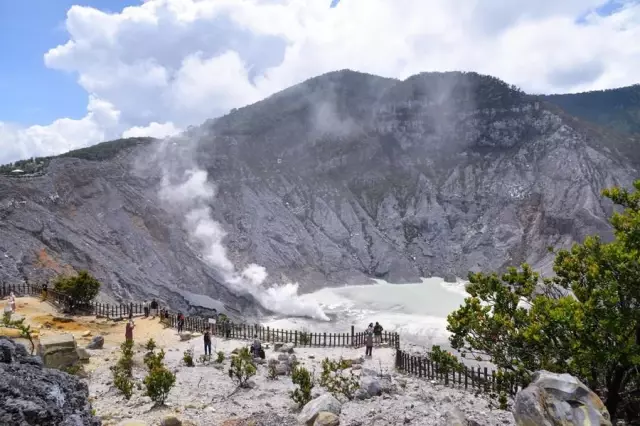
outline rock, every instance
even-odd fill
[[[174,416],[168,415],[163,418],[161,422],[161,426],[182,426],[182,422],[177,418]]]
[[[373,397],[378,396],[382,394],[382,387],[380,382],[377,378],[369,376],[361,377],[360,384],[360,389],[365,391],[369,396],[369,397]]]
[[[88,330],[82,333],[82,337],[87,337],[91,336],[92,332]]]
[[[364,389],[361,388],[357,389],[354,395],[355,399],[360,400],[365,400],[370,398],[371,397],[367,391]]]
[[[314,421],[313,426],[339,426],[340,422],[339,417],[335,414],[331,412],[320,412]]]
[[[192,335],[192,334],[188,332],[183,332],[185,333],[179,333],[180,342],[181,341],[187,341],[191,339]]]
[[[288,365],[284,363],[280,363],[275,366],[276,374],[281,376],[286,375],[288,374],[289,370],[290,370]]]
[[[291,354],[288,359],[288,363],[289,365],[293,365],[297,363],[297,358],[295,354]]]
[[[38,354],[42,359],[45,366],[52,368],[59,368],[71,366],[79,360],[75,338],[71,333],[65,333],[64,334],[52,335],[40,338],[40,342],[38,348]]]
[[[90,355],[85,348],[77,348],[76,350],[80,361],[87,361],[90,359]]]
[[[0,425],[15,425],[98,426],[102,423],[100,419],[92,415],[88,388],[86,384],[76,377],[55,369],[43,368],[41,363],[34,361],[34,357],[29,355],[24,347],[8,339],[0,338],[1,346],[13,354],[11,363],[0,363]]]
[[[561,424],[566,426],[591,424],[601,426],[611,426],[610,416],[600,398],[579,380],[568,374],[557,374],[542,370],[535,373],[529,386],[518,393],[514,402],[513,415],[518,425],[554,426]]]
[[[8,364],[12,362],[15,356],[15,344],[7,339],[0,339],[0,363],[6,363]]]
[[[295,347],[293,343],[276,343],[274,346],[274,351],[278,352],[287,353],[293,353],[294,351],[294,347]]]
[[[279,364],[279,360],[275,358],[270,358],[268,361],[268,365],[271,366],[275,366]]]
[[[288,362],[289,358],[289,354],[288,356],[286,353],[282,353],[278,355],[277,359],[281,362]]]
[[[12,313],[10,317],[11,321],[18,321],[25,320],[25,317],[22,315],[18,313]]]
[[[262,365],[266,363],[266,360],[258,357],[257,358],[253,358],[254,364],[258,365]]]
[[[341,408],[341,403],[331,394],[326,393],[310,401],[304,406],[298,416],[298,420],[302,423],[308,426],[313,426],[315,420],[321,412],[329,412],[340,416]]]
[[[98,349],[102,349],[104,345],[104,337],[99,335],[100,336],[94,336],[91,341],[86,347],[88,349],[96,350]]]
[[[195,332],[191,334],[191,337],[194,338],[202,337],[202,333],[196,332]]]

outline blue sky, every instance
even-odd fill
[[[0,0],[0,50],[3,54],[3,60],[0,66],[0,91],[2,95],[0,105],[0,121],[13,122],[25,125],[48,123],[60,117],[78,118],[85,114],[87,103],[87,94],[76,82],[77,76],[46,68],[43,57],[48,50],[69,40],[64,25],[67,10],[74,4],[91,6],[104,10],[119,11],[126,6],[139,4],[139,0],[92,0],[88,1],[76,0]]]

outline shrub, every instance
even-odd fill
[[[300,407],[302,407],[312,399],[311,394],[314,384],[313,374],[309,372],[306,368],[299,366],[292,371],[292,382],[298,387],[290,392],[290,398]]]
[[[120,345],[121,355],[116,364],[111,368],[113,376],[113,382],[115,387],[124,395],[127,400],[132,397],[134,384],[132,378],[133,356],[133,341],[126,341]]]
[[[4,312],[2,320],[2,325],[5,327],[19,329],[21,337],[28,340],[30,344],[30,353],[33,355],[35,348],[33,340],[32,331],[30,325],[24,324],[25,318],[18,320],[11,320],[11,312]]]
[[[278,376],[276,366],[276,364],[270,364],[268,365],[267,374],[267,378],[271,380],[277,380]]]
[[[225,355],[223,351],[218,351],[217,353],[217,357],[215,361],[216,363],[220,363],[224,362],[225,358]]]
[[[188,367],[192,367],[194,366],[193,353],[194,353],[193,349],[187,349],[183,354],[183,360],[184,364]]]
[[[150,338],[145,345],[145,349],[151,352],[155,350],[156,348],[156,344],[153,338]]]
[[[301,346],[305,346],[310,344],[310,336],[308,332],[304,331],[303,331],[299,333],[299,345]]]
[[[69,297],[68,298],[69,309],[73,310],[78,305],[85,305],[90,303],[98,294],[101,286],[100,282],[86,271],[81,271],[75,276],[59,276],[54,283],[54,290],[64,294]]]
[[[437,365],[438,372],[442,374],[449,374],[452,372],[464,372],[464,364],[459,361],[456,356],[442,349],[439,345],[434,345],[429,353],[428,352],[427,358]]]
[[[170,391],[175,384],[176,379],[175,375],[171,372],[163,365],[162,366],[153,368],[145,378],[144,382],[146,389],[147,396],[158,405],[163,405]]]
[[[153,351],[146,354],[144,360],[145,365],[146,365],[148,370],[150,371],[156,368],[162,367],[165,354],[164,350],[161,350],[157,353]]]
[[[246,387],[248,379],[256,374],[256,367],[248,348],[244,347],[237,353],[231,356],[231,365],[229,371],[229,377],[236,381],[240,387]]]
[[[351,368],[352,362],[341,358],[339,361],[335,361],[325,358],[322,362],[322,371],[320,380],[320,384],[324,387],[337,398],[342,395],[351,401],[354,398],[356,390],[359,389],[359,384],[358,380],[352,371],[346,374],[345,370]]]

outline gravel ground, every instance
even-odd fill
[[[296,418],[297,410],[288,394],[294,387],[289,376],[281,376],[276,380],[267,379],[267,365],[259,365],[257,374],[251,380],[251,389],[238,389],[227,375],[231,350],[247,344],[246,342],[218,340],[214,341],[214,351],[223,351],[227,357],[222,365],[213,364],[205,365],[196,362],[196,367],[185,367],[182,361],[184,351],[193,347],[196,360],[203,352],[201,336],[182,343],[173,330],[166,330],[161,343],[166,352],[165,363],[177,376],[176,385],[169,394],[166,407],[156,409],[140,388],[136,390],[130,401],[126,401],[113,386],[110,368],[120,355],[115,347],[92,351],[89,386],[93,407],[103,419],[105,426],[118,425],[122,420],[134,419],[149,425],[159,425],[162,418],[173,414],[186,424],[207,426],[211,425],[240,426],[244,424],[285,426],[298,424]],[[394,351],[389,348],[374,348],[373,357],[365,360],[356,375],[390,375],[395,392],[365,400],[343,401],[340,425],[372,425],[376,426],[406,424],[425,426],[450,424],[448,419],[453,411],[463,413],[466,418],[484,426],[516,424],[510,412],[491,410],[486,400],[464,391],[448,388],[435,383],[399,374],[394,371]],[[321,371],[321,360],[326,357],[333,358],[357,359],[364,354],[364,349],[334,348],[295,348],[295,354],[299,362],[318,376]],[[145,373],[142,360],[145,350],[137,346],[134,376],[140,384]],[[278,357],[272,348],[266,350],[267,359]],[[314,394],[319,395],[325,391],[316,385]],[[166,337],[171,333],[175,334],[174,340]]]

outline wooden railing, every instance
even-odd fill
[[[396,349],[396,369],[411,375],[440,382],[446,385],[463,388],[466,390],[473,390],[485,393],[497,393],[504,392],[510,395],[515,395],[522,386],[515,380],[501,378],[494,369],[490,371],[487,367],[471,367],[465,366],[462,370],[444,369],[438,363],[433,361],[428,356],[421,356],[413,355],[399,349]]]
[[[219,325],[210,326],[216,335],[241,340],[253,340],[255,335],[262,341],[292,343],[297,346],[328,347],[363,347],[365,343],[366,332],[356,332],[352,325],[350,332],[343,333],[312,332],[297,330],[274,329],[256,324],[247,324],[229,323],[228,330]],[[101,317],[115,319],[133,317],[139,317],[144,315],[144,307],[143,303],[113,304],[105,304],[92,302],[87,306],[75,306],[77,311]],[[12,292],[17,295],[42,296],[42,287],[22,283],[9,285],[5,284],[0,285],[0,297],[6,297]],[[201,332],[210,327],[207,318],[185,316],[183,331]],[[69,306],[69,297],[64,294],[48,289],[46,299],[62,311]],[[392,332],[383,332],[381,337],[382,343],[393,348],[400,348],[400,339],[398,333]],[[171,311],[163,321],[171,327],[178,329],[178,314]]]

